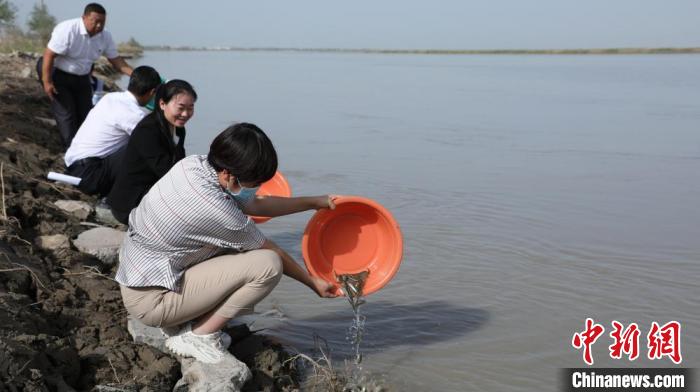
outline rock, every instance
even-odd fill
[[[13,50],[10,54],[10,57],[16,58],[31,59],[36,59],[39,55],[39,54],[31,52],[26,52],[17,50]]]
[[[138,389],[136,387],[124,386],[98,385],[96,385],[92,390],[92,392],[138,392]]]
[[[105,227],[100,227],[88,230],[80,234],[73,242],[77,249],[85,253],[95,256],[103,262],[107,264],[115,264],[118,260],[118,253],[125,233],[121,231]]]
[[[71,200],[59,200],[53,203],[62,210],[82,220],[86,219],[93,211],[92,207],[89,203],[81,201]]]
[[[166,334],[165,336],[160,328],[147,326],[139,321],[128,315],[128,325],[127,323],[128,330],[132,337],[135,343],[141,343],[149,345],[163,352],[168,352],[165,346]]]
[[[188,358],[178,357],[181,365],[182,378],[178,381],[173,390],[182,392],[187,391],[240,391],[244,384],[253,376],[247,365],[228,352],[224,359],[216,364],[207,364]],[[150,327],[129,316],[128,321],[128,329],[135,342],[149,345],[165,353],[170,353],[165,346],[166,336],[160,328]]]
[[[39,247],[46,250],[51,250],[66,249],[70,248],[70,243],[69,239],[66,235],[60,234],[56,234],[52,235],[48,235],[40,236],[35,239],[35,244]]]
[[[110,78],[119,75],[119,71],[117,71],[103,56],[95,62],[94,67],[94,73],[102,75],[106,77],[106,78]]]
[[[109,206],[103,203],[98,203],[95,207],[95,219],[100,222],[107,225],[114,226],[118,226],[122,224],[115,219],[113,215]]]
[[[145,363],[155,363],[158,359],[158,357],[154,348],[145,346],[143,348],[142,346],[138,352],[138,355],[139,359]]]
[[[245,364],[237,359],[232,355],[227,353],[223,360],[215,364],[207,364],[197,361],[192,358],[181,358],[181,371],[183,376],[177,383],[173,389],[174,392],[197,391],[235,392],[240,391],[244,384],[252,377],[252,373]]]
[[[28,78],[31,77],[32,73],[32,69],[29,67],[24,67],[20,73],[20,77],[24,78]]]

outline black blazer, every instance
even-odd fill
[[[142,119],[134,129],[129,139],[123,162],[116,180],[108,196],[107,202],[112,209],[115,216],[122,215],[123,220],[128,220],[128,215],[132,209],[136,207],[148,191],[176,162],[185,157],[184,143],[185,139],[185,128],[176,128],[176,135],[180,138],[176,146],[168,129],[161,128],[154,111]]]

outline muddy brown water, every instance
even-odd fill
[[[596,367],[670,367],[670,359],[647,360],[645,337],[651,323],[678,320],[682,325],[682,367],[700,366],[700,319],[698,309],[700,266],[700,180],[700,55],[576,56],[442,56],[205,52],[147,52],[141,62],[156,66],[165,77],[190,80],[199,93],[195,117],[188,126],[188,153],[205,153],[212,138],[231,121],[255,122],[268,132],[278,149],[282,169],[296,194],[336,193],[361,195],[375,199],[393,212],[404,233],[405,253],[400,271],[386,288],[367,297],[361,312],[367,317],[362,347],[363,367],[404,390],[558,391],[559,368],[584,366],[581,351],[572,348],[571,339],[589,317],[606,327],[606,335],[592,347]],[[353,317],[348,301],[317,299],[304,287],[286,279],[257,310],[262,316],[255,322],[301,350],[312,351],[314,331],[327,339],[336,359],[353,358],[352,348],[345,338]],[[635,361],[609,358],[611,320],[640,324],[642,357]],[[300,240],[310,213],[274,219],[260,227],[301,261]]]

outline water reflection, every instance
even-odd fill
[[[362,309],[366,319],[363,352],[368,353],[398,346],[423,346],[460,338],[485,326],[490,318],[489,312],[483,309],[463,307],[439,300],[408,304],[399,304],[385,301],[373,302],[370,297],[367,303]],[[326,339],[336,353],[351,354],[351,348],[346,342],[346,330],[352,319],[352,310],[348,307],[347,311],[339,311],[301,320],[293,320],[273,328],[274,334],[285,339],[290,338],[290,344],[311,342],[314,333]],[[304,351],[313,349],[313,347],[297,347],[296,348]]]

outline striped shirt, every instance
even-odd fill
[[[120,284],[131,287],[159,286],[179,292],[179,281],[187,268],[218,255],[228,250],[246,251],[260,248],[266,239],[249,217],[242,212],[239,204],[223,190],[214,169],[203,155],[192,155],[181,160],[155,184],[129,216],[129,228],[120,249],[119,262],[116,279]]]

